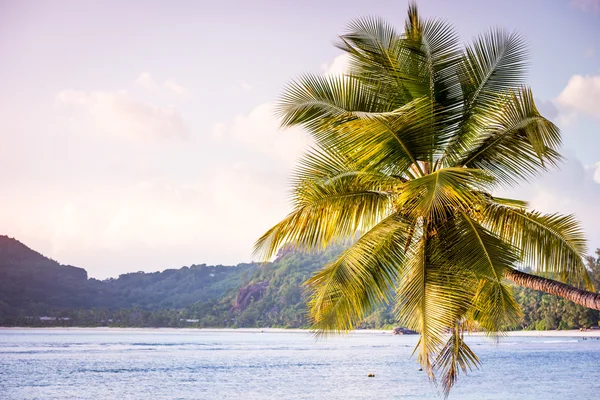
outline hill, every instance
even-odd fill
[[[124,274],[115,279],[100,280],[88,279],[85,269],[61,264],[34,251],[15,239],[0,235],[0,325],[11,326],[124,326],[147,327],[309,327],[302,283],[318,269],[332,260],[341,252],[342,248],[334,248],[318,254],[306,254],[283,250],[273,263],[245,263],[234,266],[210,266],[203,264],[151,273],[140,272]],[[598,325],[600,314],[559,298],[527,289],[515,288],[515,294],[524,312],[521,329],[567,329]],[[394,315],[390,308],[381,307],[364,320],[362,326],[367,328],[391,327],[394,323]],[[600,249],[596,258],[589,257],[588,262],[596,287],[600,287]]]
[[[33,313],[50,313],[57,310],[84,308],[107,308],[112,309],[138,307],[151,310],[161,308],[183,307],[199,301],[203,301],[221,296],[230,289],[241,286],[242,280],[260,267],[258,264],[241,264],[235,267],[198,265],[152,273],[139,272],[120,275],[117,279],[109,279],[102,281],[88,278],[87,273],[84,269],[61,264],[42,255],[26,246],[17,240],[6,236],[0,236],[0,308],[14,316],[23,310]]]
[[[0,236],[0,310],[9,310],[20,309],[25,304],[33,307],[38,304],[46,304],[56,307],[69,307],[75,304],[87,304],[87,294],[80,298],[76,289],[86,285],[88,278],[87,273],[84,269],[71,266],[61,265],[57,262],[45,257],[29,248],[17,240],[4,236]]]
[[[300,287],[301,283],[338,253],[339,249],[316,255],[305,255],[282,251],[274,263],[243,263],[236,266],[211,266],[203,264],[151,273],[140,272],[124,274],[115,279],[100,280],[88,279],[85,269],[61,264],[42,255],[13,238],[0,235],[0,325],[39,325],[60,322],[64,325],[93,325],[110,323],[125,326],[187,326],[186,319],[203,320],[201,326],[253,326],[257,324],[298,327],[306,325],[304,304]]]

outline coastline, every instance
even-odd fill
[[[600,338],[600,330],[589,330],[585,331],[575,330],[558,330],[536,331],[523,331],[511,331],[505,333],[505,337],[589,337]],[[485,336],[485,333],[481,332],[477,332],[473,333],[467,334],[467,336]]]
[[[0,331],[23,330],[52,330],[102,332],[164,332],[205,332],[258,333],[312,333],[312,331],[307,329],[264,328],[170,328],[166,327],[148,328],[137,328],[133,327],[129,328],[115,327],[0,327]],[[505,337],[595,337],[600,338],[600,329],[586,331],[574,330],[522,331],[511,331],[504,334]],[[392,330],[370,329],[352,331],[348,334],[366,334],[370,335],[387,334],[391,335]],[[485,336],[484,332],[475,332],[473,333],[468,333],[467,336]]]

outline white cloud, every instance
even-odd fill
[[[135,142],[134,151],[127,145],[113,146],[110,142],[99,144],[83,135],[70,146],[69,154],[89,154],[77,173],[57,176],[50,181],[37,182],[31,193],[44,193],[44,202],[14,186],[3,200],[6,206],[0,210],[0,223],[8,234],[19,238],[32,247],[57,260],[86,268],[92,277],[103,278],[131,271],[176,268],[194,263],[233,264],[251,259],[253,244],[261,235],[289,212],[288,194],[290,172],[298,157],[306,147],[307,135],[299,129],[280,130],[271,104],[264,104],[214,127],[213,134],[222,138],[192,136],[185,146],[140,146]],[[100,121],[128,118],[121,115],[120,105],[134,101],[125,93],[92,93],[66,90],[58,95],[58,102],[65,107],[81,127],[92,128],[94,124],[104,124],[98,131],[112,130],[112,134],[123,133],[122,123]],[[74,165],[74,160],[67,158],[56,163]]]
[[[260,179],[248,165],[242,163],[203,171],[202,177],[189,181],[179,181],[163,178],[157,178],[140,181],[130,187],[115,191],[113,200],[91,193],[67,202],[55,217],[53,242],[67,249],[72,242],[87,247],[93,245],[116,251],[128,243],[140,241],[149,246],[181,247],[196,246],[219,248],[223,254],[229,242],[243,239],[245,258],[249,257],[252,243],[260,235],[256,222],[267,213],[272,204],[268,199],[272,194],[265,185],[269,182]]]
[[[217,142],[221,143],[225,141],[228,130],[229,129],[227,124],[223,123],[217,123],[212,127],[211,134],[212,138]]]
[[[163,85],[165,89],[169,90],[174,93],[179,95],[183,95],[187,93],[188,92],[187,88],[184,87],[180,85],[171,78],[170,78],[165,81],[164,85]]]
[[[120,186],[111,181],[97,182],[86,190],[76,187],[65,186],[55,193],[44,192],[51,201],[38,202],[33,195],[28,199],[10,195],[5,200],[6,209],[0,210],[0,222],[6,227],[15,227],[5,232],[20,239],[37,250],[61,262],[85,267],[92,277],[104,278],[126,272],[175,268],[194,263],[222,264],[229,265],[250,260],[254,241],[288,212],[285,187],[286,171],[262,169],[248,159],[237,162],[222,162],[186,175],[173,174],[128,181]]]
[[[336,75],[347,74],[349,70],[349,57],[346,52],[342,54],[337,56],[336,56],[331,63],[322,65],[321,68],[324,74],[329,75]]]
[[[153,79],[149,72],[143,72],[135,81],[136,85],[140,86],[148,90],[154,91],[158,90],[159,86],[158,85]]]
[[[600,76],[588,76],[574,75],[569,80],[567,85],[556,99],[557,104],[561,110],[561,114],[563,114],[563,118],[572,119],[575,115],[580,114],[588,115],[600,119]]]
[[[288,167],[295,165],[299,157],[308,147],[310,143],[310,138],[302,129],[295,127],[280,130],[279,123],[275,115],[273,103],[265,103],[254,108],[250,113],[236,116],[231,123],[220,123],[215,125],[212,130],[212,135],[216,140],[247,149],[259,154],[266,155],[281,162]]]
[[[160,107],[136,101],[125,91],[110,92],[98,91],[90,92],[71,90],[65,90],[57,94],[58,103],[69,108],[73,128],[81,132],[105,136],[112,136],[118,138],[167,139],[175,138],[182,139],[189,135],[180,115],[175,108],[167,107]]]
[[[161,88],[154,80],[149,72],[144,72],[136,79],[135,83],[136,85],[144,88],[151,91],[157,91]],[[168,78],[163,84],[162,87],[167,90],[178,95],[184,95],[188,93],[188,89],[178,83],[172,78]]]

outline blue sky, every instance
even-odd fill
[[[271,108],[287,82],[304,72],[326,73],[343,71],[344,59],[332,44],[353,18],[369,15],[380,16],[402,28],[407,6],[406,1],[265,1],[259,2],[143,1],[0,1],[0,50],[3,59],[0,77],[0,183],[3,187],[0,232],[17,238],[29,246],[61,262],[85,267],[93,277],[103,278],[137,270],[153,271],[196,263],[229,264],[250,260],[252,243],[265,230],[286,215],[289,172],[308,142],[305,134],[297,129],[279,131]],[[465,42],[493,26],[520,31],[532,49],[529,80],[541,110],[562,128],[566,161],[559,170],[512,190],[509,195],[529,199],[533,207],[549,212],[575,213],[585,227],[592,250],[600,244],[600,0],[508,1],[429,1],[418,2],[422,16],[444,18],[453,23]]]

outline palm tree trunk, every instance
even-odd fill
[[[591,309],[600,310],[600,293],[589,292],[557,281],[529,274],[513,269],[507,269],[505,273],[505,277],[517,285],[544,292],[554,295],[562,297],[575,303]]]

